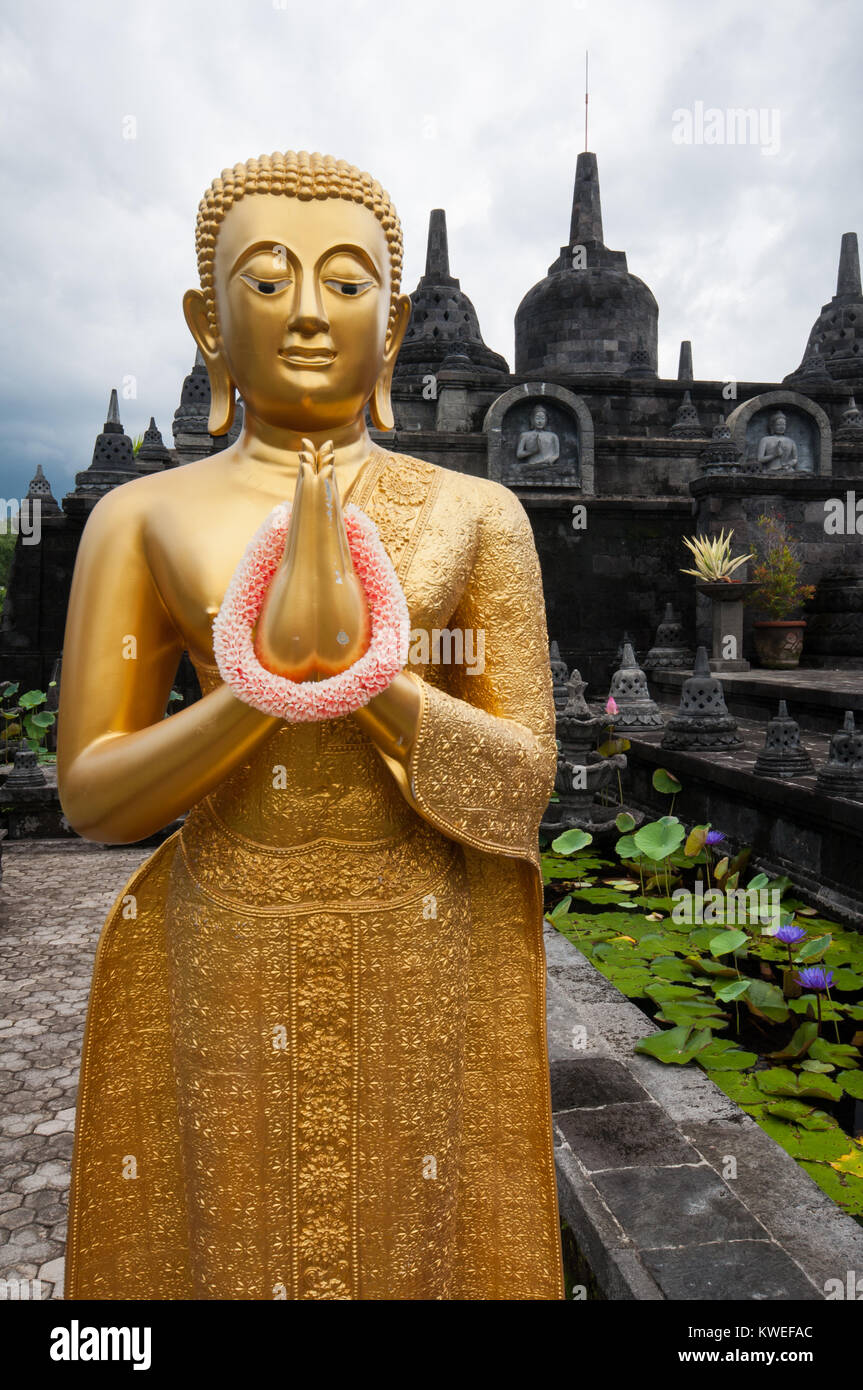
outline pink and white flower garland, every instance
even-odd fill
[[[344,508],[345,528],[355,569],[367,597],[371,619],[371,637],[368,651],[341,675],[316,681],[296,682],[273,673],[261,664],[254,650],[253,631],[270,582],[283,556],[290,521],[291,503],[278,504],[252,538],[230,582],[213,625],[214,654],[222,679],[244,703],[289,722],[314,722],[340,717],[360,708],[386,688],[406,663],[409,648],[410,618],[402,588],[373,521],[353,503]]]

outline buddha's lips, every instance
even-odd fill
[[[335,351],[327,349],[312,349],[292,348],[279,351],[279,357],[293,365],[308,366],[327,366],[335,359],[336,355]]]

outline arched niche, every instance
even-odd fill
[[[496,399],[486,413],[482,428],[488,434],[488,465],[489,477],[508,486],[557,487],[580,491],[585,495],[594,495],[594,429],[591,414],[585,402],[570,391],[553,383],[534,381],[512,388]],[[529,436],[535,432],[534,412],[538,406],[546,411],[547,423],[543,432],[556,436],[558,456],[554,461],[531,461],[530,453],[524,458],[518,458],[519,443],[526,435],[525,450],[533,443]],[[537,453],[550,452],[540,446]]]
[[[763,393],[740,404],[728,417],[727,422],[734,440],[741,447],[744,468],[761,472],[765,476],[830,476],[832,472],[832,433],[828,417],[821,407],[801,393],[786,388]],[[797,464],[792,468],[786,469],[769,462],[758,465],[758,454],[762,438],[773,434],[772,416],[780,412],[786,416],[785,434],[797,447]]]

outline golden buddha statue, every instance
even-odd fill
[[[390,380],[411,309],[400,289],[402,230],[387,193],[367,174],[331,157],[290,151],[224,170],[199,205],[197,245],[201,287],[184,296],[185,317],[210,371],[213,435],[230,429],[236,389],[245,401],[245,429],[234,446],[197,462],[131,481],[98,501],[82,536],[70,598],[59,721],[58,776],[64,814],[82,836],[103,843],[132,843],[189,814],[126,884],[107,920],[98,948],[82,1059],[70,1210],[66,1297],[106,1299],[555,1299],[563,1296],[544,1022],[544,962],[537,830],[556,775],[554,719],[540,572],[530,526],[517,497],[502,486],[374,446],[364,420],[391,430]],[[483,669],[407,663],[404,634],[386,646],[379,590],[403,605],[413,630],[462,629],[486,634]],[[167,697],[184,648],[199,676],[203,699],[165,719]]]

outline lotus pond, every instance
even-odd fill
[[[826,917],[797,897],[790,880],[750,872],[747,848],[733,854],[724,833],[709,826],[687,827],[672,813],[637,829],[626,813],[617,818],[619,837],[612,850],[598,852],[584,831],[566,831],[543,852],[546,916],[623,994],[636,1001],[661,1029],[639,1040],[635,1048],[668,1065],[698,1066],[794,1158],[840,1207],[863,1223],[863,937]],[[681,784],[661,768],[654,775],[655,788],[671,797],[670,812]]]

